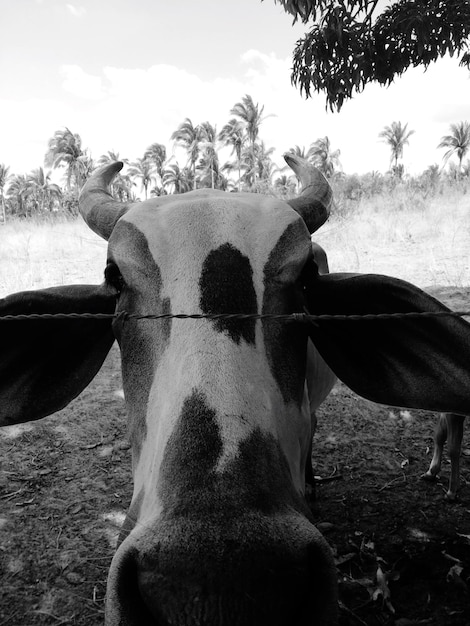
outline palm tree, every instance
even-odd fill
[[[236,155],[238,172],[238,179],[237,186],[239,192],[241,189],[241,161],[244,142],[243,125],[239,120],[232,118],[222,129],[219,134],[219,139],[223,144],[225,146],[231,146],[232,150],[231,155]]]
[[[251,158],[246,159],[254,164],[255,158],[255,146],[259,133],[260,126],[262,122],[267,116],[263,117],[264,106],[261,107],[253,102],[252,96],[247,94],[243,97],[241,102],[236,103],[229,114],[234,115],[240,119],[242,123],[250,146],[251,153]],[[256,183],[256,172],[254,169],[253,176],[253,183]]]
[[[295,176],[288,176],[284,174],[275,180],[274,185],[275,189],[283,199],[291,196],[295,194],[297,183]]]
[[[29,184],[25,175],[15,175],[12,179],[8,187],[7,198],[11,201],[14,206],[13,209],[13,213],[17,214],[18,216],[23,217],[27,215],[29,211],[28,200],[31,190],[30,184]]]
[[[401,122],[392,122],[391,126],[387,126],[379,133],[379,137],[383,139],[383,141],[389,145],[391,150],[391,156],[390,163],[393,164],[392,171],[398,172],[398,159],[403,158],[403,150],[405,145],[409,144],[409,138],[415,131],[413,130],[407,131],[408,124],[402,126]]]
[[[255,147],[255,169],[258,179],[262,181],[266,181],[270,182],[273,175],[278,169],[273,162],[271,157],[274,152],[274,148],[267,148],[263,140]]]
[[[124,175],[119,172],[112,181],[111,186],[112,194],[121,201],[127,201],[131,199],[132,193],[131,189],[133,184],[129,175],[128,174]],[[97,165],[101,166],[113,163],[119,161],[123,162],[127,166],[129,162],[128,159],[120,157],[119,153],[111,150],[105,154],[101,155],[97,161]]]
[[[62,191],[58,185],[50,182],[51,174],[49,173],[45,173],[42,167],[39,167],[31,172],[27,177],[27,181],[30,189],[30,194],[38,209],[42,212],[46,207],[49,211],[53,206],[54,202],[60,202],[62,195]]]
[[[466,163],[462,165],[461,173],[463,177],[469,178],[470,176],[470,159],[467,159]]]
[[[77,184],[77,191],[79,191],[86,181],[90,176],[95,168],[94,162],[90,155],[85,151],[79,158],[77,162],[76,169],[75,179]]]
[[[10,167],[3,164],[0,164],[0,204],[2,220],[1,223],[4,224],[6,223],[5,202],[4,192],[7,184],[11,176],[9,172]]]
[[[331,150],[331,144],[329,138],[327,136],[318,139],[312,143],[307,153],[307,157],[327,178],[331,178],[336,170],[341,169],[340,156],[340,150],[338,149],[334,151]]]
[[[192,169],[188,168],[188,167],[181,169],[177,163],[173,164],[167,165],[163,173],[163,185],[173,187],[173,193],[176,194],[187,192],[191,187],[193,174]]]
[[[241,179],[244,187],[249,189],[253,188],[256,182],[256,147],[254,151],[250,145],[247,149],[244,149],[241,156],[241,167],[244,172]]]
[[[82,142],[80,136],[71,132],[66,126],[64,129],[56,131],[48,143],[48,150],[45,156],[45,163],[46,167],[58,168],[62,166],[66,168],[66,187],[67,191],[71,191],[72,180],[74,181],[77,189],[77,194],[82,182],[84,182],[84,158],[89,161],[82,148]]]
[[[211,125],[209,122],[203,122],[199,127],[199,138],[200,136],[199,146],[202,156],[198,166],[198,170],[202,172],[201,181],[207,178],[210,178],[210,186],[213,190],[216,185],[216,181],[219,176],[219,161],[217,151],[217,143],[218,143],[216,127]],[[203,186],[207,186],[204,181]]]
[[[155,166],[148,160],[145,158],[139,158],[135,161],[131,163],[128,170],[129,176],[136,178],[141,181],[141,187],[144,191],[146,200],[148,197],[148,189],[149,187],[155,179]]]
[[[107,153],[100,156],[97,162],[97,166],[101,166],[116,162],[116,161],[120,161],[127,165],[128,163],[128,159],[122,158],[120,157],[119,153],[113,150],[109,150]]]
[[[134,184],[129,173],[125,174],[120,173],[113,179],[112,186],[112,193],[118,200],[122,202],[133,201],[136,199],[134,194],[132,190]]]
[[[178,128],[171,136],[171,139],[178,145],[182,146],[188,152],[188,162],[191,168],[193,177],[193,189],[196,189],[196,165],[199,155],[200,129],[199,126],[194,126],[189,118],[186,118],[182,124]]]
[[[308,152],[304,146],[301,147],[297,145],[293,148],[292,148],[287,151],[288,153],[292,153],[304,159],[308,159]]]
[[[260,191],[256,188],[258,180],[270,182],[272,176],[275,172],[276,168],[271,158],[274,148],[267,149],[263,141],[254,145],[254,150],[250,148],[242,152],[242,167],[244,170],[242,180],[249,189]]]
[[[437,148],[449,148],[443,158],[445,164],[451,156],[455,154],[457,155],[459,166],[459,175],[462,171],[462,162],[470,147],[470,123],[466,121],[455,123],[450,125],[450,134],[442,137],[440,142]]]
[[[144,158],[154,165],[160,179],[161,184],[163,184],[162,181],[164,165],[167,157],[166,152],[166,147],[162,144],[156,143],[152,143],[146,150],[144,154]]]

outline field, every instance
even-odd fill
[[[319,526],[336,553],[339,571],[342,626],[408,626],[424,624],[435,626],[466,626],[470,625],[470,430],[465,434],[462,461],[462,490],[458,502],[450,504],[443,499],[449,471],[445,464],[439,483],[424,483],[418,479],[429,463],[435,414],[379,406],[361,399],[339,383],[319,411],[313,453],[315,472],[320,478],[312,505]],[[132,494],[129,450],[121,388],[118,351],[114,348],[94,382],[65,410],[40,422],[0,430],[0,626],[72,625],[93,626],[102,625],[106,577],[118,531]],[[464,193],[426,197],[399,191],[362,201],[333,217],[314,238],[328,250],[331,271],[384,273],[406,279],[431,292],[454,309],[470,310],[470,197]],[[100,283],[106,256],[106,245],[78,220],[51,223],[13,222],[0,227],[0,297],[15,291],[67,283]]]

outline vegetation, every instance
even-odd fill
[[[82,148],[80,136],[71,132],[68,128],[64,128],[55,132],[54,136],[49,140],[48,147],[44,162],[45,166],[55,168],[64,166],[66,170],[66,191],[70,192],[73,185],[77,193],[93,169],[93,163],[90,157]]]
[[[412,130],[408,131],[406,123],[403,127],[401,122],[392,122],[391,126],[387,126],[379,133],[379,137],[385,141],[390,146],[391,152],[391,163],[392,171],[400,177],[403,175],[403,167],[399,167],[398,160],[402,158],[404,146],[409,143],[409,137],[416,131]]]
[[[332,177],[336,171],[340,169],[340,151],[339,149],[332,151],[329,138],[326,135],[325,137],[318,139],[311,145],[306,157],[308,159],[328,178]]]
[[[246,191],[271,194],[283,198],[293,197],[298,191],[298,181],[287,167],[279,168],[273,161],[274,148],[262,141],[260,129],[265,118],[263,107],[247,94],[230,109],[230,120],[219,130],[208,121],[196,124],[186,117],[171,136],[173,143],[173,154],[169,157],[165,144],[155,142],[149,145],[142,156],[130,161],[112,149],[94,160],[83,146],[80,135],[67,128],[57,130],[49,141],[44,161],[46,168],[41,166],[27,174],[12,174],[7,164],[0,164],[0,224],[4,224],[11,215],[22,218],[60,214],[76,215],[78,210],[78,192],[94,168],[121,159],[128,167],[114,179],[111,192],[120,201],[135,201],[152,196],[183,193],[195,188],[213,188],[231,191]],[[328,136],[315,139],[308,147],[295,145],[288,150],[308,160],[321,170],[332,182],[336,190],[336,210],[341,214],[361,199],[387,192],[400,185],[427,195],[441,193],[450,184],[458,184],[464,189],[470,180],[470,160],[464,161],[470,148],[470,125],[466,120],[451,125],[449,135],[442,137],[438,147],[447,148],[442,166],[432,165],[420,176],[413,178],[405,175],[402,163],[403,150],[414,132],[400,122],[393,122],[379,133],[379,137],[389,144],[391,150],[390,171],[384,175],[374,172],[361,176],[345,174],[342,170],[340,149],[332,146]],[[174,157],[175,149],[186,152],[186,162],[182,167]],[[53,169],[64,174],[64,184],[61,188],[53,179]],[[220,154],[229,153],[230,160],[222,163]],[[458,161],[449,160],[455,155]]]
[[[5,223],[6,217],[5,209],[5,205],[4,190],[10,177],[9,171],[9,167],[2,164],[0,164],[0,197],[1,219],[2,223]]]
[[[460,64],[470,68],[470,3],[466,0],[391,0],[379,13],[377,0],[347,0],[338,3],[325,0],[274,0],[293,16],[294,22],[299,19],[311,29],[299,40],[293,54],[292,81],[306,97],[311,97],[312,90],[326,94],[326,101],[330,108],[340,110],[342,104],[356,92],[362,91],[368,83],[377,82],[383,85],[388,85],[410,67],[422,66],[427,67],[430,63],[447,54],[460,56]]]
[[[444,156],[444,162],[447,162],[448,159],[455,154],[458,159],[458,176],[463,175],[462,163],[463,159],[470,149],[470,124],[466,121],[455,124],[451,124],[450,129],[450,134],[442,137],[441,141],[438,146],[438,148],[448,148],[448,150]],[[467,166],[467,173],[468,171],[468,164]]]

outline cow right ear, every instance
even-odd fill
[[[35,420],[51,414],[63,408],[89,384],[100,368],[114,341],[112,329],[112,319],[45,319],[1,320],[3,316],[26,314],[89,313],[114,313],[116,301],[114,295],[104,286],[74,285],[34,291],[22,292],[0,299],[0,426]]]
[[[361,396],[382,404],[463,414],[470,414],[470,325],[459,317],[445,316],[400,317],[390,319],[322,320],[309,324],[309,336],[328,365],[343,382]],[[312,315],[359,315],[389,313],[428,312],[442,314],[450,311],[443,304],[410,283],[382,275],[332,274],[322,276],[312,273],[305,278],[305,293],[308,312]]]

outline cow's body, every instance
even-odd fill
[[[331,549],[315,527],[304,497],[304,479],[311,438],[311,414],[331,383],[332,371],[361,395],[380,402],[441,411],[470,412],[466,381],[470,341],[470,327],[464,321],[444,318],[383,323],[281,321],[277,319],[134,319],[132,315],[173,315],[181,313],[271,315],[307,312],[318,314],[429,310],[442,312],[445,307],[410,284],[385,277],[341,274],[320,275],[309,237],[326,219],[331,192],[324,178],[296,157],[288,156],[287,161],[301,174],[304,192],[289,203],[255,194],[228,194],[207,189],[130,205],[117,204],[105,190],[119,166],[105,166],[87,182],[80,198],[80,211],[91,228],[109,240],[105,285],[94,287],[81,285],[15,294],[0,302],[0,315],[42,312],[118,312],[114,321],[96,319],[14,322],[1,322],[0,425],[36,419],[62,408],[86,386],[98,370],[115,337],[120,345],[133,460],[134,494],[109,573],[106,610],[106,626],[333,626],[337,613],[336,573]],[[330,378],[324,389],[307,352],[313,348],[323,372],[327,366]]]

